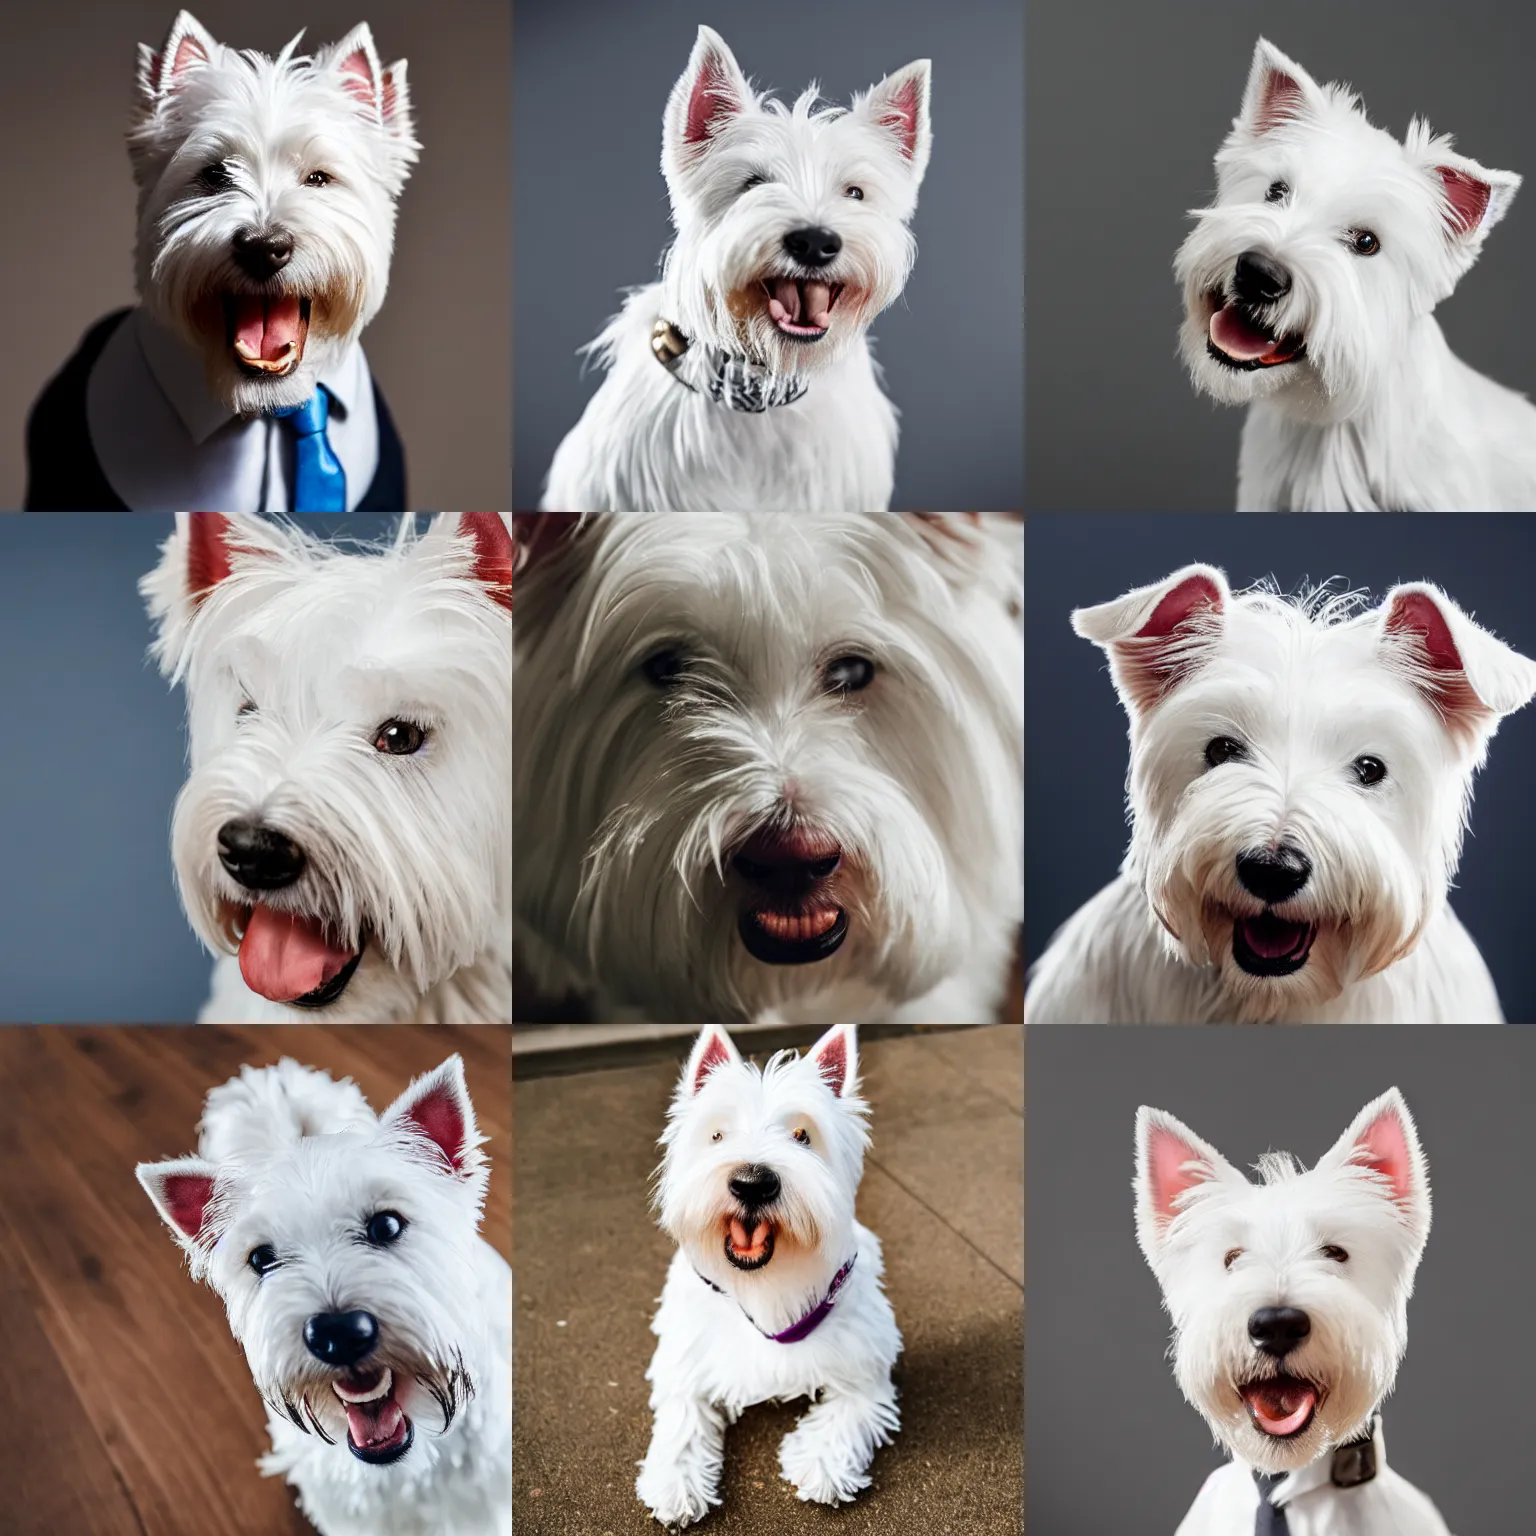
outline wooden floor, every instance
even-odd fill
[[[18,1536],[270,1536],[310,1532],[284,1484],[260,1477],[254,1464],[266,1444],[264,1413],[216,1295],[188,1279],[181,1254],[134,1178],[136,1162],[192,1153],[203,1095],[246,1065],[269,1065],[283,1055],[355,1080],[376,1110],[384,1108],[413,1077],[459,1051],[493,1168],[484,1235],[511,1259],[511,1102],[509,1029],[293,1027],[291,1028],[0,1028],[0,1527]]]

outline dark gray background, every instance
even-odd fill
[[[1023,6],[1016,0],[865,0],[830,7],[810,0],[782,0],[774,5],[697,4],[695,0],[514,0],[514,495],[517,508],[536,507],[554,450],[601,381],[596,369],[583,374],[576,352],[620,306],[619,290],[652,281],[672,228],[659,164],[663,107],[703,21],[720,32],[751,80],[791,100],[815,78],[828,99],[840,103],[917,57],[933,59],[933,151],[912,226],[920,253],[904,294],[871,328],[888,391],[902,413],[893,508],[1015,509],[1023,497]]]
[[[173,527],[169,514],[83,514],[0,516],[0,691],[5,696],[7,728],[0,746],[0,845],[6,854],[0,888],[0,1022],[183,1022],[192,1020],[206,998],[212,962],[188,926],[177,901],[169,852],[170,810],[185,777],[184,702],[146,655],[153,634],[135,583],[158,562],[158,548]],[[395,528],[395,519],[368,514],[303,519],[311,531],[376,538]]]
[[[1170,1335],[1157,1284],[1135,1242],[1132,1187],[1135,1110],[1143,1102],[1175,1114],[1245,1171],[1268,1149],[1292,1151],[1310,1166],[1342,1135],[1359,1109],[1390,1086],[1400,1087],[1414,1116],[1429,1164],[1434,1204],[1432,1228],[1409,1310],[1409,1346],[1383,1420],[1388,1462],[1431,1497],[1453,1531],[1503,1536],[1530,1529],[1528,1384],[1536,1350],[1522,1325],[1536,1249],[1528,1219],[1528,1127],[1536,1074],[1536,1034],[1483,1026],[1340,1028],[1332,1031],[1082,1026],[1030,1032],[1026,1178],[1028,1331],[1026,1348],[1027,1528],[1033,1536],[1162,1536],[1174,1530],[1220,1457],[1201,1418],[1182,1400],[1164,1353]]]
[[[1523,317],[1536,245],[1536,101],[1530,90],[1529,62],[1536,44],[1536,9],[1490,0],[1291,0],[1280,6],[1247,0],[1032,0],[1028,7],[1028,507],[1044,509],[1230,509],[1234,504],[1241,411],[1194,394],[1175,349],[1183,305],[1172,275],[1172,259],[1190,226],[1185,210],[1206,205],[1214,189],[1212,158],[1239,107],[1256,39],[1262,34],[1321,81],[1346,80],[1362,93],[1370,119],[1400,138],[1415,113],[1456,136],[1458,149],[1487,166],[1523,173],[1529,180],[1456,293],[1436,311],[1452,347],[1469,363],[1510,387],[1536,392],[1536,366]]]
[[[1522,515],[1476,514],[1403,515],[1299,514],[1218,517],[1188,514],[1031,515],[1026,526],[1026,934],[1029,960],[1037,959],[1057,926],[1116,873],[1129,838],[1122,804],[1128,756],[1127,721],[1112,687],[1102,650],[1071,632],[1071,609],[1106,601],[1196,560],[1220,566],[1236,589],[1273,574],[1285,590],[1337,576],[1379,598],[1397,581],[1430,580],[1521,653],[1536,659],[1536,616],[1529,599],[1529,574],[1536,566],[1536,519]],[[1452,902],[1493,972],[1507,1019],[1536,1021],[1536,976],[1526,904],[1516,897],[1536,845],[1536,815],[1529,790],[1536,767],[1536,706],[1507,717],[1491,745],[1488,764],[1477,779],[1471,821]]]

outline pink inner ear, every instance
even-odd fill
[[[1438,670],[1463,671],[1463,663],[1442,610],[1428,594],[1411,592],[1400,596],[1395,601],[1386,622],[1386,628],[1393,632],[1416,634],[1422,643],[1429,665]]]
[[[488,588],[494,601],[510,609],[513,551],[511,535],[497,513],[465,513],[460,520],[460,527],[473,541],[477,551],[473,576]]]
[[[187,592],[198,600],[231,574],[231,564],[227,540],[231,527],[228,517],[222,513],[194,512],[189,515],[189,533],[187,575]]]
[[[1441,180],[1450,209],[1449,225],[1456,235],[1465,235],[1474,232],[1480,227],[1491,196],[1491,189],[1488,184],[1453,167],[1437,165],[1436,172]]]
[[[848,1063],[846,1034],[840,1030],[817,1054],[815,1059],[820,1072],[836,1096],[842,1096],[847,1077]]]
[[[1195,575],[1188,578],[1162,598],[1137,634],[1137,638],[1154,638],[1165,637],[1187,622],[1201,609],[1220,611],[1222,604],[1220,591],[1210,577]]]
[[[716,55],[708,54],[702,61],[689,98],[684,135],[685,143],[692,145],[704,143],[710,136],[711,125],[721,118],[736,114],[741,108],[729,70]]]
[[[343,88],[360,102],[371,107],[376,106],[378,100],[372,68],[366,52],[358,48],[339,63],[338,68]]]
[[[1123,680],[1137,707],[1146,710],[1156,704],[1191,666],[1187,658],[1172,655],[1169,648],[1155,643],[1175,636],[1177,631],[1205,612],[1220,613],[1222,606],[1221,591],[1209,577],[1197,574],[1187,578],[1163,597],[1129,643],[1119,642],[1115,648]]]
[[[903,155],[910,160],[914,157],[917,143],[919,114],[921,102],[919,81],[914,77],[903,82],[891,96],[880,116],[880,121],[891,128],[897,133]]]
[[[1185,1164],[1202,1162],[1202,1154],[1167,1128],[1152,1126],[1149,1136],[1147,1158],[1154,1209],[1159,1220],[1167,1222],[1176,1214],[1174,1201],[1187,1190],[1208,1181],[1206,1174],[1186,1168]]]
[[[444,1153],[455,1172],[462,1171],[466,1134],[465,1119],[456,1097],[446,1088],[438,1087],[413,1104],[407,1113],[407,1118],[422,1130]]]
[[[1410,1194],[1412,1179],[1412,1160],[1404,1128],[1398,1114],[1389,1110],[1372,1123],[1360,1136],[1358,1146],[1365,1155],[1356,1157],[1358,1162],[1389,1178],[1396,1200],[1406,1201]]]
[[[1293,120],[1301,115],[1304,99],[1304,90],[1297,80],[1283,72],[1271,70],[1264,80],[1254,124],[1255,130],[1260,133],[1268,132],[1285,122]]]
[[[707,1077],[715,1068],[730,1062],[730,1053],[724,1040],[718,1032],[712,1032],[702,1054],[695,1067],[691,1091],[696,1094],[700,1091]]]
[[[386,70],[383,77],[382,110],[383,119],[387,122],[391,122],[395,116],[397,105],[397,88],[392,70]]]
[[[206,1175],[174,1174],[165,1178],[161,1187],[162,1198],[176,1225],[187,1237],[196,1238],[200,1232],[205,1211],[213,1192],[213,1178]]]

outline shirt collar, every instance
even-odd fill
[[[146,366],[195,445],[202,445],[237,415],[208,390],[202,356],[171,329],[141,309],[135,312],[137,335]],[[359,399],[368,374],[361,349],[354,341],[332,360],[318,380],[331,396],[331,410],[344,419]]]
[[[1302,1496],[1333,1481],[1334,1458],[1344,1453],[1351,1441],[1290,1474],[1285,1480],[1275,1485],[1270,1495],[1270,1501],[1276,1508],[1282,1508]],[[1375,1472],[1378,1476],[1386,1464],[1380,1414],[1372,1420],[1370,1438],[1375,1460]],[[1361,1441],[1366,1437],[1362,1434],[1354,1438]]]

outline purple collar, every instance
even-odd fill
[[[771,1341],[786,1344],[799,1342],[814,1332],[832,1311],[837,1295],[850,1275],[857,1258],[856,1252],[835,1275],[824,1298],[809,1312],[798,1321],[779,1333],[762,1335]],[[728,1293],[700,1273],[699,1278],[713,1290],[723,1295]]]

